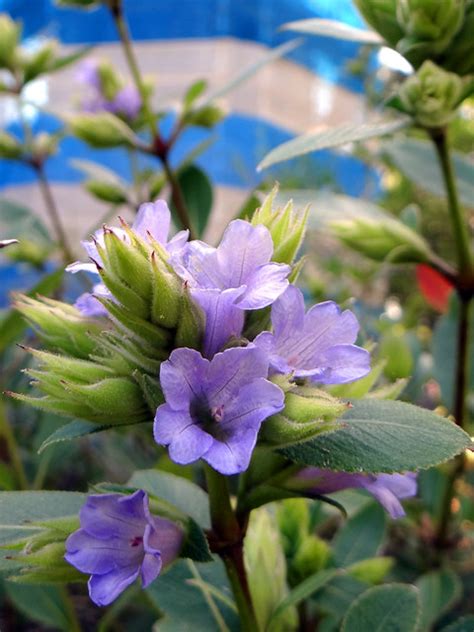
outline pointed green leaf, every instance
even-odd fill
[[[362,560],[376,556],[382,544],[385,534],[386,520],[384,511],[378,503],[371,503],[364,507],[349,519],[338,532],[333,542],[333,548],[334,560],[337,566],[344,568]]]
[[[342,427],[334,432],[320,435],[306,442],[280,450],[284,456],[298,463],[329,469],[352,472],[387,473],[410,471],[425,469],[450,459],[471,445],[470,437],[452,422],[429,411],[403,402],[376,400],[354,400],[352,408],[339,418]]]
[[[433,571],[421,576],[416,583],[420,594],[421,612],[420,631],[431,630],[432,626],[443,614],[448,612],[462,596],[463,588],[460,578],[452,571],[448,569]]]
[[[61,442],[68,441],[84,437],[88,435],[107,430],[115,426],[109,425],[98,425],[98,424],[82,420],[73,420],[59,428],[44,440],[38,450],[38,454],[40,454],[48,447],[56,443]]]
[[[300,20],[284,24],[280,30],[285,30],[312,35],[328,37],[371,45],[384,45],[384,40],[376,32],[363,29],[356,28],[344,23],[334,20],[327,19],[309,18],[311,19]]]
[[[71,611],[64,588],[52,586],[43,586],[21,585],[5,582],[5,589],[8,596],[16,608],[30,619],[54,630],[61,630],[68,632],[74,628],[71,619]]]
[[[398,118],[394,120],[385,120],[357,125],[345,125],[328,129],[314,134],[304,134],[282,144],[269,152],[257,167],[258,172],[271,166],[305,154],[342,145],[347,143],[360,141],[393,133],[407,127],[410,123],[410,119],[406,118],[402,119]]]

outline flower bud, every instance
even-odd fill
[[[267,196],[263,202],[261,207],[256,210],[252,217],[251,224],[255,226],[260,224],[265,226],[269,230],[271,234],[274,246],[274,252],[271,260],[281,263],[291,264],[295,258],[304,238],[309,210],[309,206],[303,211],[295,211],[292,200],[283,207],[274,208],[273,204],[278,191],[278,186],[275,186]]]
[[[468,0],[465,12],[465,16],[461,28],[452,40],[448,47],[442,54],[442,58],[439,62],[444,68],[453,72],[459,75],[465,75],[474,73],[474,0]]]
[[[32,145],[32,151],[33,155],[41,160],[43,160],[48,157],[54,155],[57,151],[59,139],[57,135],[52,135],[45,132],[41,132],[34,137]]]
[[[264,442],[276,446],[281,447],[307,440],[318,434],[336,429],[337,425],[336,420],[350,405],[313,386],[306,386],[290,385],[282,388],[285,392],[285,407],[283,411],[267,419],[262,426],[259,438]],[[282,387],[280,378],[272,379]]]
[[[186,114],[184,119],[186,124],[201,127],[208,129],[212,128],[223,119],[226,114],[225,110],[215,105],[211,104],[193,111],[191,111]]]
[[[393,263],[419,262],[426,262],[430,256],[429,246],[419,235],[397,220],[387,217],[380,219],[358,217],[360,218],[338,220],[330,224],[339,239],[348,246],[370,258],[379,261],[389,261]]]
[[[109,202],[116,205],[125,204],[127,200],[126,192],[118,185],[113,183],[104,181],[91,179],[86,182],[84,186],[88,192],[101,201]]]
[[[151,317],[153,322],[164,327],[171,328],[176,327],[180,316],[182,301],[182,281],[165,261],[153,251],[151,256],[152,278],[152,298]]]
[[[331,555],[331,550],[328,544],[322,539],[315,535],[306,535],[302,540],[291,563],[291,567],[293,578],[298,580],[299,583],[314,574],[326,567],[326,565]]]
[[[100,91],[107,101],[112,101],[123,86],[121,81],[111,64],[106,61],[101,61],[98,66],[97,69],[100,85]]]
[[[0,158],[11,159],[17,159],[21,157],[23,152],[22,147],[18,140],[13,136],[4,131],[0,130]]]
[[[445,126],[453,117],[457,108],[464,96],[464,82],[458,75],[445,71],[431,61],[425,61],[416,74],[408,78],[402,85],[399,92],[399,97],[402,110],[411,115],[420,126],[429,128]]]
[[[427,59],[435,57],[446,49],[461,26],[464,16],[465,0],[444,0],[438,3],[431,0],[397,0],[397,19],[405,35],[397,44],[397,50],[417,67]]]
[[[64,303],[43,297],[36,299],[21,295],[16,295],[14,305],[16,310],[25,316],[43,342],[50,348],[62,351],[76,358],[88,359],[89,354],[93,352],[95,344],[89,335],[101,332],[102,327],[95,321],[84,318],[77,309]]]
[[[132,130],[119,118],[108,112],[104,112],[96,114],[88,113],[74,115],[69,118],[69,123],[72,133],[93,147],[98,148],[116,147],[123,145],[134,146],[135,142],[135,137]]]
[[[23,74],[23,83],[25,84],[31,81],[41,74],[48,72],[56,56],[58,48],[58,43],[52,39],[38,50],[22,60]]]
[[[0,14],[0,68],[4,68],[13,69],[15,65],[16,49],[18,45],[20,37],[20,26],[16,23],[6,14]]]
[[[204,334],[205,324],[205,318],[203,312],[199,307],[192,299],[185,283],[183,290],[180,309],[180,314],[178,322],[174,344],[176,348],[183,347],[188,347],[194,349],[200,349]]]
[[[398,23],[396,14],[397,10],[397,0],[354,0],[357,7],[368,24],[374,29],[393,47],[403,36],[403,31]]]

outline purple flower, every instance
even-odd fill
[[[210,362],[193,349],[181,348],[173,351],[169,359],[161,365],[160,381],[166,402],[157,409],[154,425],[154,438],[159,445],[168,445],[170,458],[178,464],[187,464],[202,458],[221,474],[232,475],[247,469],[261,424],[266,418],[282,410],[284,406],[284,394],[278,387],[265,379],[268,372],[268,361],[260,350],[252,346],[231,348],[214,356]]]
[[[96,112],[105,111],[115,114],[121,115],[131,120],[135,119],[138,115],[142,106],[142,102],[140,94],[134,86],[128,85],[117,90],[112,98],[106,98],[103,92],[103,87],[100,72],[100,62],[96,60],[87,59],[78,67],[77,77],[78,81],[91,89],[91,95],[83,102],[82,106],[84,110],[92,113]]]
[[[141,205],[131,228],[140,238],[147,240],[149,235],[165,247],[170,254],[178,252],[187,242],[189,231],[180,231],[168,241],[168,237],[171,226],[171,214],[165,201],[159,199],[153,203],[145,203]],[[98,275],[96,264],[103,265],[97,246],[104,247],[104,232],[102,228],[94,234],[93,240],[80,242],[91,261],[87,262],[76,262],[67,266],[66,271],[73,273],[84,271]],[[85,316],[107,316],[107,311],[94,296],[111,298],[111,294],[104,284],[99,283],[93,286],[93,293],[85,293],[78,298],[75,305]],[[110,229],[127,244],[131,242],[125,230],[115,227]]]
[[[324,495],[350,488],[362,488],[367,490],[384,508],[392,518],[399,518],[406,515],[399,499],[414,497],[417,492],[417,474],[413,472],[402,474],[380,474],[376,475],[339,472],[309,467],[301,471],[297,476],[298,481],[307,481],[309,486],[305,493],[309,495]]]
[[[273,252],[273,243],[269,231],[263,225],[253,226],[244,220],[234,220],[229,224],[218,247],[214,248],[198,240],[189,242],[183,250],[170,260],[179,275],[187,281],[194,299],[204,311],[206,318],[206,326],[204,344],[205,355],[210,358],[233,336],[239,336],[242,332],[244,320],[244,310],[255,310],[269,305],[284,292],[288,285],[289,266],[270,262]]]
[[[180,528],[170,521],[151,515],[149,510],[147,494],[142,489],[129,496],[116,494],[90,495],[80,512],[81,528],[70,535],[66,542],[66,560],[80,571],[91,575],[88,583],[90,598],[99,606],[108,605],[140,575],[143,588],[147,587],[159,574],[162,568],[173,561],[178,556],[183,540],[183,533]]]
[[[359,327],[356,317],[348,310],[342,312],[334,302],[328,301],[315,305],[305,314],[304,298],[301,291],[291,285],[282,296],[273,304],[271,316],[274,333],[264,332],[258,335],[253,343],[268,354],[271,368],[274,372],[288,374],[292,373],[294,377],[308,377],[313,381],[325,384],[340,384],[360,379],[370,372],[370,356],[367,351],[353,344],[357,337]]]

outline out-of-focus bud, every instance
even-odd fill
[[[69,118],[69,124],[72,132],[78,137],[92,146],[98,148],[114,147],[123,145],[134,146],[135,142],[135,137],[133,131],[119,118],[108,112],[100,113],[87,113],[74,115]]]
[[[17,159],[22,156],[23,150],[21,145],[17,139],[13,136],[4,131],[0,130],[0,158],[13,159]]]
[[[102,2],[102,0],[55,0],[56,4],[61,7],[73,7],[78,8],[91,9],[99,6]]]
[[[19,42],[21,29],[19,24],[15,23],[7,14],[0,14],[0,68],[14,69],[16,57],[16,49]]]
[[[444,68],[453,72],[459,75],[465,75],[474,73],[474,0],[467,0],[464,19],[461,28],[443,53],[442,58],[439,62]]]
[[[381,219],[358,217],[360,218],[338,220],[331,223],[331,227],[338,238],[349,247],[376,261],[388,261],[394,263],[402,263],[411,262],[422,263],[427,261],[430,257],[430,250],[428,245],[422,237],[400,222],[389,217]]]
[[[102,94],[108,101],[112,101],[123,86],[121,81],[111,64],[106,61],[101,61],[97,68],[97,71],[100,83],[100,90]]]
[[[255,211],[251,220],[252,225],[264,225],[270,231],[274,245],[274,253],[272,259],[277,262],[291,264],[295,258],[304,238],[309,210],[309,206],[303,211],[296,211],[291,200],[283,207],[274,208],[274,203],[276,195],[278,191],[278,186],[275,186],[272,191],[268,194],[260,208]]]
[[[391,331],[385,334],[382,338],[379,348],[379,356],[385,360],[384,373],[390,380],[395,380],[408,377],[412,374],[414,366],[413,355],[410,347],[402,329],[395,326]]]
[[[403,31],[397,21],[397,0],[354,0],[354,2],[368,24],[374,29],[393,47],[403,36]]]
[[[127,199],[126,192],[119,186],[110,182],[90,179],[84,184],[86,190],[99,200],[118,205],[127,203]]]
[[[47,260],[51,253],[51,244],[37,240],[31,240],[22,238],[17,248],[8,251],[7,255],[10,260],[21,262],[27,262],[34,266],[40,266]]]
[[[299,442],[307,440],[316,435],[325,432],[329,432],[337,428],[337,418],[350,407],[350,405],[313,386],[300,386],[288,383],[284,384],[280,376],[271,379],[285,391],[285,407],[283,411],[267,419],[263,425],[260,434],[260,440],[265,443],[280,447],[292,445]]]
[[[52,135],[45,132],[41,132],[34,137],[32,145],[32,151],[33,155],[41,160],[53,155],[57,152],[58,147],[59,139],[57,135]]]
[[[184,120],[186,124],[201,127],[208,129],[212,128],[224,118],[226,114],[225,110],[213,104],[211,104],[193,111],[191,111],[185,114]]]
[[[40,48],[39,50],[30,54],[22,60],[23,76],[23,83],[27,83],[49,70],[58,52],[58,44],[55,40],[51,40]]]
[[[435,57],[444,51],[449,45],[460,28],[463,21],[465,8],[465,0],[444,0],[440,1],[428,0],[397,0],[397,19],[404,32],[404,36],[397,44],[397,50],[409,60],[416,67],[427,59]]]
[[[331,550],[328,544],[320,538],[314,535],[307,535],[301,542],[292,561],[291,567],[293,577],[300,582],[317,572],[325,568],[331,554]]]
[[[430,61],[426,61],[417,72],[403,83],[399,91],[400,109],[406,113],[411,115],[420,126],[431,128],[441,127],[447,124],[454,116],[458,106],[464,97],[464,81],[458,75],[444,70]]]
[[[380,584],[393,566],[394,562],[394,559],[389,557],[374,557],[357,562],[348,567],[347,571],[350,576],[361,581],[372,584]]]
[[[36,299],[21,295],[16,295],[14,304],[16,309],[26,317],[44,343],[50,348],[62,351],[74,357],[87,359],[94,349],[95,344],[89,335],[100,332],[102,328],[97,322],[83,317],[81,313],[74,307],[55,300],[46,298]]]

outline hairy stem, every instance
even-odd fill
[[[39,162],[33,162],[32,165],[36,172],[41,193],[45,203],[46,210],[54,230],[56,238],[61,248],[63,259],[66,264],[71,263],[73,259],[64,228],[47,178],[44,169],[43,163]]]
[[[457,290],[460,304],[459,313],[455,378],[455,398],[453,412],[456,423],[463,429],[466,425],[466,397],[468,389],[469,363],[470,309],[473,296],[474,267],[468,227],[462,212],[458,196],[454,171],[452,165],[447,139],[446,130],[443,128],[430,131],[430,136],[435,146],[444,180],[447,195],[450,217],[458,260],[458,271],[455,285]],[[457,481],[464,471],[464,455],[460,454],[455,460],[449,475],[443,500],[441,516],[435,539],[437,546],[441,549],[449,544],[449,527],[451,520],[451,508]]]
[[[19,448],[9,421],[5,405],[3,400],[0,396],[0,438],[3,437],[6,445],[11,465],[14,471],[20,489],[24,490],[28,489],[29,486],[22,460],[20,455]]]
[[[238,522],[231,504],[227,478],[214,470],[207,465],[205,469],[210,505],[211,523],[215,540],[213,547],[223,560],[232,589],[240,617],[242,630],[255,632],[259,630],[253,607],[244,561],[243,548],[243,543],[245,532]]]
[[[169,184],[171,189],[171,196],[179,219],[183,227],[189,230],[189,235],[190,239],[195,239],[196,235],[189,215],[182,191],[176,176],[169,164],[167,154],[160,158]]]

